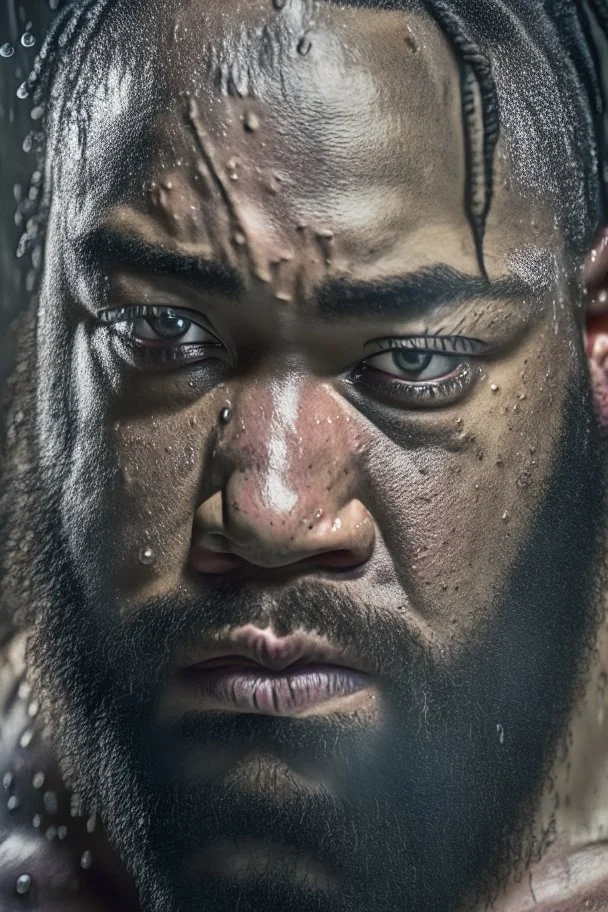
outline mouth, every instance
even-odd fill
[[[278,716],[298,716],[335,708],[357,700],[357,695],[368,695],[375,682],[357,658],[337,649],[325,641],[303,632],[279,638],[269,629],[265,630],[249,625],[235,632],[195,660],[182,664],[177,674],[179,687],[200,710],[217,710]]]

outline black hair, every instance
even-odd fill
[[[531,186],[553,199],[567,246],[581,254],[608,215],[606,184],[607,114],[602,55],[608,53],[608,0],[344,0],[344,5],[397,10],[425,9],[440,27],[451,46],[460,67],[463,120],[467,158],[465,205],[476,245],[480,267],[484,275],[483,242],[494,191],[495,157],[500,132],[507,126],[525,140],[526,151],[513,150],[513,164],[523,185]],[[57,106],[56,122],[60,122],[67,107],[75,107],[79,81],[92,42],[116,0],[69,0],[63,6],[49,32],[25,87],[42,113],[45,107]],[[499,58],[510,76],[509,86],[501,86],[495,70]],[[22,251],[42,233],[32,218]],[[50,147],[45,129],[37,136],[42,162]],[[521,52],[521,60],[504,66],[506,47],[513,58]],[[38,214],[43,218],[49,187],[42,194]],[[535,153],[526,131],[537,134]]]

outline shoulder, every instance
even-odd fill
[[[83,816],[77,796],[70,794],[63,782],[51,740],[44,733],[36,697],[25,679],[22,638],[11,638],[0,647],[0,908],[5,912],[22,910],[27,896],[27,908],[44,912],[133,912],[137,907],[130,880],[107,842],[97,818]]]

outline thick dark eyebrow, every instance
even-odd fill
[[[317,295],[319,315],[326,320],[346,318],[379,317],[421,317],[434,310],[439,310],[462,303],[488,299],[514,300],[532,294],[531,286],[515,276],[506,276],[491,283],[484,278],[466,274],[446,265],[440,264],[410,274],[373,281],[356,281],[348,276],[334,277],[323,282]]]
[[[182,254],[168,248],[151,244],[134,235],[126,235],[108,228],[98,228],[86,235],[77,242],[76,251],[78,258],[89,264],[102,265],[107,268],[113,266],[122,265],[139,273],[146,273],[176,279],[200,286],[206,291],[236,297],[242,290],[242,283],[238,274],[231,266],[219,262]]]

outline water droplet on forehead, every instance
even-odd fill
[[[30,875],[25,873],[20,875],[17,879],[15,887],[17,895],[26,895],[29,891],[31,887],[32,883],[32,879]]]
[[[35,36],[30,32],[25,32],[21,38],[21,42],[24,47],[29,48],[34,46],[36,42]]]
[[[308,55],[312,47],[312,42],[308,36],[303,36],[300,40],[297,46],[297,50],[300,55],[304,56]]]
[[[0,46],[0,56],[4,58],[9,58],[13,56],[15,52],[14,48],[11,44],[7,42]]]
[[[149,546],[146,546],[140,549],[139,556],[139,561],[144,565],[150,565],[154,563],[156,555],[153,549]]]
[[[245,116],[244,121],[244,125],[245,129],[249,132],[254,132],[258,130],[260,125],[260,121],[258,116],[253,112],[248,112]]]

